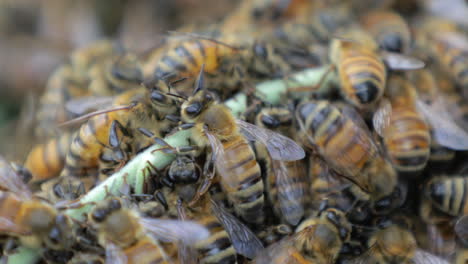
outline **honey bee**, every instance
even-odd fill
[[[64,166],[66,155],[72,140],[72,133],[68,132],[65,132],[57,138],[53,138],[44,144],[39,144],[33,147],[33,148],[28,155],[25,162],[25,167],[32,173],[32,182],[41,182],[58,176],[62,170]]]
[[[65,107],[65,104],[68,98],[76,98],[89,95],[86,81],[78,76],[70,64],[66,64],[57,69],[49,78],[46,85],[46,90],[40,99],[38,111],[36,117],[37,121],[36,136],[41,139],[45,139],[55,135],[56,131],[53,129],[57,127],[57,124],[63,123],[71,118]]]
[[[259,141],[265,144],[271,156],[274,160],[292,161],[302,159],[305,155],[304,151],[292,140],[274,132],[259,128],[246,122],[236,120],[227,107],[216,102],[214,95],[208,91],[203,89],[204,85],[202,68],[192,96],[181,105],[181,116],[186,128],[192,128],[192,137],[198,146],[202,147],[211,146],[211,161],[215,160],[215,168],[220,178],[220,182],[236,212],[241,218],[250,223],[261,223],[264,219],[263,209],[264,205],[263,184],[260,168],[255,158],[254,152],[247,140]],[[209,182],[213,181],[214,173],[205,178]],[[197,197],[203,194],[203,190],[199,190]],[[202,184],[202,186],[209,186],[209,184]]]
[[[382,101],[384,102],[374,115],[374,128],[383,138],[383,142],[387,152],[394,167],[401,175],[418,175],[425,167],[430,155],[430,129],[426,123],[423,115],[419,113],[416,103],[417,97],[416,91],[413,85],[402,77],[392,74],[387,84],[386,97],[390,101]]]
[[[423,49],[429,51],[431,55],[442,67],[446,71],[451,74],[451,75],[461,87],[465,96],[468,85],[467,64],[465,63],[468,49],[468,40],[465,33],[459,29],[458,29],[456,25],[446,20],[435,18],[426,18],[419,27],[418,36],[418,45]]]
[[[350,107],[343,107],[339,109],[331,104],[327,101],[308,101],[299,105],[296,110],[296,119],[300,127],[299,138],[306,147],[312,150],[316,150],[332,169],[353,183],[353,191],[360,199],[373,201],[376,210],[380,206],[380,202],[386,201],[386,197],[394,191],[397,184],[397,175],[391,164],[384,156],[373,140],[369,132],[365,123],[356,111]]]
[[[255,259],[255,263],[261,264],[266,263],[332,263],[337,259],[344,242],[350,239],[351,231],[351,225],[348,221],[345,214],[341,211],[333,208],[329,208],[321,212],[317,216],[306,219],[299,225],[294,234],[270,246],[264,251]]]
[[[463,176],[453,176],[449,177],[434,177],[426,184],[425,189],[425,195],[431,202],[435,207],[447,214],[454,216],[460,216],[468,214],[468,207],[465,202],[467,194],[466,191],[468,184],[468,179]]]
[[[126,208],[123,200],[114,197],[103,201],[102,204],[97,205],[89,214],[89,219],[96,227],[98,231],[98,243],[106,249],[106,263],[169,263],[170,259],[165,253],[158,241],[169,242],[177,242],[181,241],[185,244],[192,245],[201,240],[206,239],[209,235],[209,231],[204,227],[194,222],[145,218],[138,216],[133,210]]]
[[[411,35],[409,27],[403,18],[398,14],[396,12],[384,10],[376,10],[368,13],[360,18],[360,22],[364,29],[372,35],[379,45],[381,49],[393,52],[406,53],[410,47],[411,43]]]
[[[382,228],[374,232],[368,240],[368,246],[369,250],[363,255],[357,259],[350,262],[354,264],[362,263],[442,263],[449,263],[421,249],[419,249],[415,238],[411,231],[396,224],[390,224],[390,225]]]
[[[0,232],[4,234],[19,238],[21,244],[33,248],[39,248],[44,245],[48,248],[56,250],[70,248],[74,240],[71,231],[71,220],[66,216],[60,213],[51,205],[33,197],[33,195],[21,178],[10,166],[6,160],[0,157],[1,169],[0,173],[1,181],[1,186],[0,199],[2,204]]]
[[[256,20],[260,20],[277,21],[283,19],[289,19],[304,23],[305,23],[310,13],[313,6],[313,1],[297,0],[254,0],[251,9],[251,16]]]
[[[74,136],[66,157],[65,166],[61,174],[78,177],[96,175],[98,169],[101,174],[108,175],[123,165],[139,150],[151,144],[150,139],[136,130],[141,127],[150,129],[154,135],[159,136],[171,129],[170,125],[175,123],[174,119],[178,109],[175,101],[165,94],[167,89],[165,81],[158,81],[148,88],[143,87],[127,91],[112,99],[110,110],[99,111],[83,124],[80,129]]]
[[[308,184],[306,174],[304,161],[294,161],[288,162],[270,159],[263,145],[256,146],[257,154],[257,159],[263,158],[267,172],[266,177],[267,195],[273,207],[276,214],[285,222],[294,226],[298,224],[304,214],[304,210],[307,193],[306,193]],[[293,122],[293,114],[286,108],[275,107],[277,108],[263,108],[257,116],[255,122],[258,127],[265,128],[288,136],[292,135],[291,127]]]
[[[96,254],[86,253],[78,253],[74,255],[67,263],[72,264],[105,264],[104,259],[100,256]]]
[[[136,55],[129,53],[125,53],[125,54],[114,56],[94,64],[89,71],[88,77],[90,81],[88,89],[91,94],[95,96],[110,96],[133,89],[138,89],[143,80],[143,75],[140,63]]]
[[[359,29],[351,28],[345,32],[338,32],[341,38],[336,38],[331,41],[329,52],[329,56],[331,63],[329,70],[315,88],[320,88],[325,78],[330,72],[335,71],[338,77],[340,89],[338,90],[344,99],[354,106],[360,109],[368,109],[374,106],[377,101],[382,97],[386,86],[387,73],[387,69],[396,70],[406,70],[419,69],[425,66],[423,62],[415,58],[405,56],[400,54],[383,51],[378,51],[378,45],[368,33]]]

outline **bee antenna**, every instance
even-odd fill
[[[183,77],[181,78],[176,80],[170,83],[169,86],[170,87],[178,83],[186,81],[188,79],[187,77]]]
[[[187,97],[180,95],[174,94],[169,92],[167,93],[166,94],[166,95],[178,98],[179,99],[183,99],[181,100],[187,101],[188,99]]]
[[[204,63],[201,67],[200,72],[199,72],[195,87],[193,93],[194,94],[195,94],[199,91],[203,89],[204,85],[204,74],[203,76],[205,64]]]

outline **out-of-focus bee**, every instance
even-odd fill
[[[105,264],[104,258],[103,257],[96,254],[86,253],[78,253],[74,255],[67,263],[72,264]]]
[[[433,139],[438,144],[453,150],[463,150],[468,149],[468,133],[463,127],[464,120],[458,120],[455,118],[460,118],[456,111],[452,111],[448,101],[440,90],[437,81],[431,72],[427,70],[418,70],[411,74],[412,81],[415,85],[417,91],[418,97],[416,104],[418,111],[422,113],[430,126],[431,126]]]
[[[110,96],[130,90],[139,88],[143,80],[143,74],[140,63],[136,55],[129,53],[125,53],[125,54],[113,56],[102,61],[94,64],[89,71],[88,77],[90,81],[88,89],[91,94],[95,96]]]
[[[467,95],[468,79],[468,65],[466,61],[468,54],[468,40],[465,33],[456,27],[458,26],[447,20],[432,17],[424,20],[416,32],[418,34],[417,45],[430,52],[431,56],[438,62],[439,62],[443,69],[451,74],[451,75],[461,87],[465,96]]]
[[[40,187],[40,191],[36,192],[35,195],[42,198],[54,203],[57,208],[64,206],[72,201],[76,200],[86,193],[85,183],[79,179],[70,177],[58,177],[41,183]]]
[[[70,114],[66,111],[65,104],[69,98],[76,98],[88,95],[86,80],[80,78],[70,65],[66,64],[57,69],[50,77],[46,85],[46,90],[40,99],[40,103],[36,118],[38,123],[36,131],[37,138],[45,139],[55,135],[56,131],[57,125],[70,119]]]
[[[0,157],[1,168],[0,173],[1,182],[0,201],[2,205],[0,213],[1,224],[0,227],[0,232],[14,237],[18,237],[23,245],[34,248],[38,248],[44,246],[54,250],[67,248],[71,246],[74,240],[71,231],[71,220],[67,217],[59,212],[51,205],[33,197],[33,195],[21,178],[10,166],[7,161]]]
[[[393,52],[403,53],[407,53],[411,43],[411,34],[408,26],[404,19],[400,15],[392,11],[375,10],[361,17],[360,20],[362,26],[366,30],[373,36],[381,49]]]
[[[391,164],[384,156],[373,140],[364,122],[357,112],[350,107],[345,106],[339,109],[331,104],[327,101],[308,101],[299,105],[296,110],[296,119],[300,127],[299,138],[306,147],[317,152],[327,163],[331,168],[353,183],[353,191],[360,199],[369,200],[373,203],[374,209],[379,210],[385,208],[379,208],[385,204],[389,205],[385,197],[389,195],[394,191],[397,184],[397,175]]]
[[[293,233],[293,229],[288,225],[284,224],[278,224],[280,225],[275,225],[266,227],[266,229],[261,230],[257,235],[262,241],[265,245],[270,245],[281,240],[283,238],[292,234]]]
[[[282,20],[293,20],[300,23],[306,23],[309,17],[312,10],[313,5],[314,5],[312,1],[300,0],[254,0],[251,8],[251,16],[256,20],[267,20],[270,22],[274,22]]]
[[[67,155],[64,169],[61,175],[67,175],[79,177],[96,175],[98,167],[100,173],[108,175],[127,162],[135,152],[151,144],[149,139],[136,130],[141,127],[151,130],[152,134],[159,137],[170,130],[178,109],[174,101],[165,94],[168,90],[165,81],[158,81],[148,89],[143,87],[125,92],[112,99],[110,110],[97,111],[99,114],[93,116],[83,124],[74,137]]]
[[[66,132],[57,138],[53,138],[44,144],[39,144],[33,147],[33,148],[28,155],[25,162],[25,167],[32,173],[32,182],[41,182],[58,176],[62,170],[65,162],[66,155],[72,140],[72,133]]]
[[[170,263],[169,256],[165,254],[164,250],[158,241],[167,242],[182,242],[188,245],[192,245],[201,240],[206,239],[209,235],[209,231],[202,226],[193,222],[172,220],[166,220],[140,217],[133,210],[126,208],[124,202],[119,198],[110,198],[97,205],[89,214],[89,218],[96,227],[98,231],[98,241],[100,245],[106,249],[106,263]]]
[[[430,155],[430,130],[424,119],[423,115],[418,112],[416,103],[417,97],[416,91],[413,85],[402,77],[397,75],[391,75],[387,85],[385,94],[389,101],[382,101],[380,108],[374,115],[374,128],[383,138],[383,142],[394,168],[401,174],[417,176],[425,167]]]
[[[350,262],[354,264],[375,263],[415,263],[419,264],[426,263],[447,263],[447,262],[429,253],[419,249],[415,238],[411,231],[396,224],[391,224],[374,232],[368,240],[368,251],[357,259]]]
[[[263,264],[270,263],[334,263],[338,256],[342,247],[343,243],[349,239],[351,234],[351,226],[343,212],[336,209],[330,208],[321,212],[318,216],[306,219],[296,228],[296,233],[268,247],[265,251],[260,253],[255,260],[255,263]]]
[[[449,177],[436,177],[432,179],[426,184],[425,189],[425,193],[426,197],[430,200],[435,207],[447,214],[454,216],[460,216],[468,214],[468,203],[466,203],[468,196],[468,178],[465,176],[453,176]]]
[[[454,262],[452,263],[457,264],[466,264],[468,261],[468,249],[464,248],[460,249],[458,249],[455,255]]]
[[[257,159],[263,159],[266,173],[266,185],[267,195],[273,208],[275,213],[285,222],[294,226],[298,224],[301,219],[304,215],[308,184],[304,161],[292,161],[288,162],[270,159],[264,145],[256,146],[257,154]],[[255,123],[258,127],[269,129],[287,136],[292,136],[292,131],[293,115],[290,110],[286,108],[277,107],[275,108],[264,108],[257,114]]]
[[[290,139],[276,133],[236,119],[226,106],[217,102],[213,94],[204,89],[203,72],[202,68],[192,96],[183,103],[181,109],[181,116],[186,128],[192,128],[192,137],[198,146],[203,147],[211,146],[211,161],[217,161],[214,165],[217,172],[220,177],[220,182],[236,212],[241,218],[250,223],[262,223],[264,219],[263,209],[264,205],[263,184],[260,167],[257,162],[252,148],[246,140],[259,141],[265,144],[271,156],[274,160],[292,161],[302,159],[305,155],[303,149]],[[204,179],[210,183],[214,176],[214,172]],[[207,190],[199,190],[198,197]],[[201,185],[207,187],[209,183]]]

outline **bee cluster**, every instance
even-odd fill
[[[468,259],[468,181],[465,158],[468,147],[468,41],[466,28],[451,21],[430,15],[418,6],[418,1],[353,1],[245,0],[218,25],[202,28],[192,27],[190,32],[174,32],[155,48],[143,55],[134,53],[109,40],[100,41],[75,51],[50,77],[36,113],[37,125],[34,131],[37,142],[22,165],[0,158],[0,231],[2,235],[3,259],[14,262],[24,247],[33,249],[37,261],[48,263],[413,263],[466,263]],[[290,85],[310,69],[320,69],[318,78],[303,85]],[[138,169],[128,169],[130,163],[149,155],[164,155],[165,159],[140,162]],[[284,85],[284,90],[268,89],[268,82],[274,79]],[[186,144],[173,144],[168,140],[186,134]],[[266,100],[265,94],[276,94],[277,100]],[[235,99],[240,95],[245,95],[245,104]]]

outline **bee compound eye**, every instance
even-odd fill
[[[92,212],[91,216],[94,221],[99,223],[100,222],[104,221],[108,213],[108,211],[102,208],[98,208],[100,209],[96,209]]]
[[[201,110],[201,104],[199,103],[194,103],[190,105],[185,109],[185,110],[188,115],[191,116],[196,116]]]

